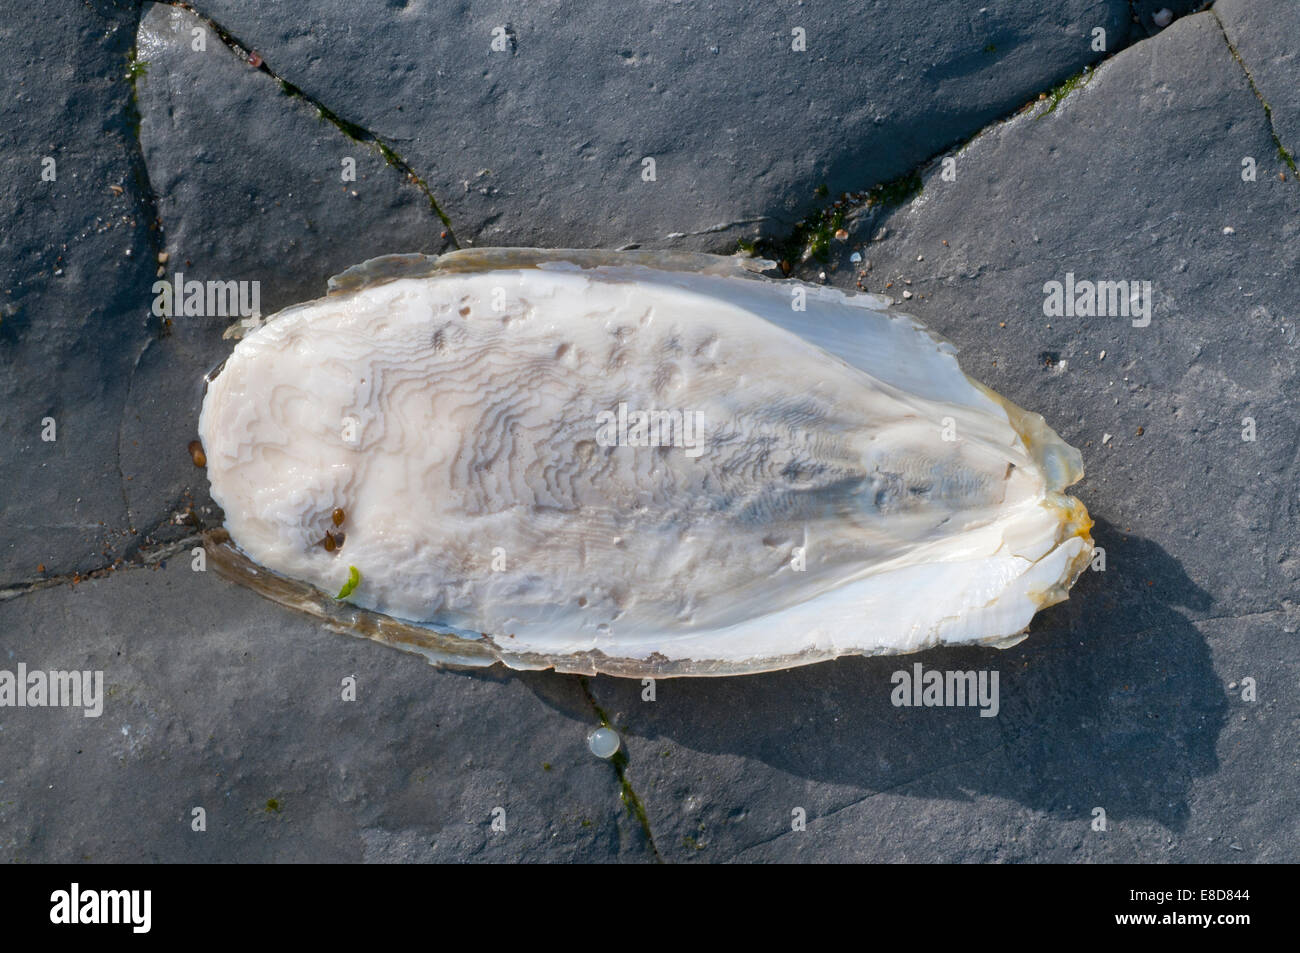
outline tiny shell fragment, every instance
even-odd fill
[[[245,335],[208,385],[199,427],[213,496],[226,520],[207,540],[218,570],[337,629],[422,653],[432,661],[631,676],[724,675],[784,668],[846,655],[912,652],[940,644],[1014,645],[1038,610],[1062,600],[1091,557],[1090,520],[1082,504],[1062,491],[1082,476],[1081,457],[1044,423],[963,374],[950,347],[880,297],[763,276],[771,262],[680,253],[473,249],[435,258],[410,254],[376,259],[332,279],[328,297],[285,310]],[[328,551],[346,513],[346,560]]]

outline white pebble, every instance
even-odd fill
[[[850,257],[850,261],[853,263],[860,263],[862,260],[862,255],[858,252],[853,252]]]
[[[913,293],[909,290],[904,290],[901,296],[905,299],[910,299],[913,297]]]
[[[619,749],[621,743],[618,733],[608,727],[601,727],[591,733],[588,737],[588,746],[592,753],[603,759],[611,758]]]
[[[1167,8],[1162,8],[1153,14],[1152,18],[1155,25],[1160,28],[1166,27],[1172,22],[1173,16],[1173,12]]]
[[[1103,350],[1099,352],[1099,360],[1104,360],[1107,351]]]
[[[1235,229],[1230,226],[1225,226],[1221,232],[1226,236],[1230,236],[1235,234]]]
[[[1104,433],[1102,440],[1103,445],[1108,444],[1112,438],[1112,435],[1109,433]]]

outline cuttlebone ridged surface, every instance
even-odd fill
[[[294,308],[242,340],[210,385],[200,424],[213,491],[234,542],[257,564],[327,591],[337,591],[355,565],[363,578],[350,601],[393,617],[486,636],[505,653],[565,654],[595,651],[616,658],[759,660],[787,656],[911,650],[941,641],[986,641],[1019,632],[1054,590],[1068,585],[1087,546],[1001,404],[962,374],[951,351],[909,318],[885,313],[879,299],[754,278],[629,267],[580,268],[558,264],[395,280]],[[674,412],[701,423],[698,446],[603,446],[601,417],[620,408]],[[346,511],[342,547],[331,554],[321,544],[335,508]],[[806,289],[805,311],[791,307],[794,287]]]

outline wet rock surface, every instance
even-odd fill
[[[1012,4],[980,12],[961,4],[865,4],[848,13],[814,4],[731,13],[686,5],[591,15],[565,4],[464,9],[427,3],[195,4],[101,3],[9,13],[3,193],[8,226],[0,240],[0,448],[0,669],[102,670],[102,710],[0,707],[0,847],[6,860],[1295,861],[1300,855],[1288,792],[1296,787],[1297,492],[1300,227],[1300,62],[1287,44],[1298,9],[1290,2]],[[374,254],[486,245],[682,247],[732,253],[740,242],[788,262],[793,276],[885,294],[959,347],[965,371],[1045,418],[1084,454],[1088,474],[1075,490],[1093,514],[1106,568],[1085,573],[1067,602],[1042,613],[1018,647],[833,662],[769,675],[654,683],[536,673],[437,671],[414,657],[331,632],[194,566],[195,533],[219,520],[191,454],[203,377],[230,349],[222,334],[240,315],[159,313],[155,281],[256,282],[262,315],[323,292],[327,277]],[[894,674],[915,667],[998,674],[997,712],[893,705]],[[604,718],[620,733],[621,753],[604,762],[586,744]],[[1128,283],[1087,313],[1083,283]],[[1053,282],[1074,290],[1074,308],[1053,310]]]

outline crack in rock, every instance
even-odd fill
[[[920,162],[907,172],[888,182],[878,182],[867,188],[850,193],[814,212],[794,227],[787,235],[757,241],[750,250],[741,245],[740,251],[754,250],[761,257],[789,260],[789,255],[808,250],[792,248],[804,235],[828,232],[853,215],[876,208],[889,211],[911,201],[920,190],[903,195],[898,188],[899,184],[919,180],[947,155],[959,155],[972,143],[990,130],[1005,124],[1046,100],[1049,107],[1036,118],[1051,114],[1069,94],[1079,87],[1091,83],[1100,68],[1121,53],[1154,39],[1161,34],[1157,33],[1121,45],[1085,65],[1082,70],[1055,81],[1028,101],[995,118],[968,136],[950,143]],[[807,263],[807,255],[799,260]]]
[[[1271,136],[1281,158],[1292,172],[1292,181],[1296,181],[1296,176],[1300,175],[1295,158],[1295,153],[1287,149],[1282,142],[1273,119],[1271,106],[1264,98],[1248,66],[1228,36],[1226,25],[1215,9],[1211,7],[1209,11],[1212,15],[1222,34],[1226,45],[1232,56],[1242,70],[1252,91],[1262,106]]]
[[[225,45],[240,59],[274,79],[286,95],[301,99],[315,108],[321,118],[331,123],[347,138],[370,146],[409,183],[422,193],[429,202],[431,209],[444,226],[448,240],[456,249],[461,247],[448,216],[441,207],[424,177],[420,176],[404,158],[386,141],[366,128],[343,117],[270,68],[261,56],[213,19],[183,0],[158,0],[158,2],[187,11],[208,26]]]
[[[622,744],[619,749],[609,760],[617,776],[620,786],[620,799],[630,815],[636,819],[642,830],[655,862],[662,863],[663,859],[655,843],[643,801],[636,793],[626,775],[629,760]],[[610,720],[595,698],[587,677],[583,676],[578,679],[587,701],[603,726],[612,728]]]
[[[202,537],[198,534],[192,534],[179,540],[146,550],[142,548],[130,556],[122,558],[111,564],[82,573],[66,573],[45,578],[32,582],[17,583],[0,587],[0,603],[41,590],[110,576],[120,572],[153,567],[168,558],[194,546],[201,545]]]

